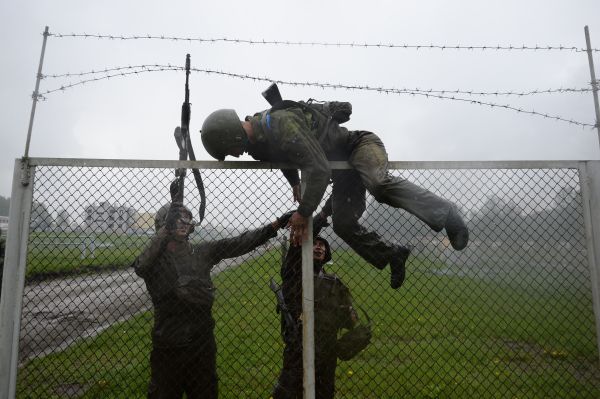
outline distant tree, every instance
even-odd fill
[[[524,221],[522,214],[522,210],[513,200],[505,200],[496,195],[491,195],[480,210],[474,213],[470,223],[473,228],[473,235],[485,240],[488,240],[499,243],[510,243],[524,238],[526,234],[525,231],[527,225]]]
[[[8,196],[8,198],[6,197],[0,196],[0,215],[3,216],[8,216],[10,199]]]
[[[31,215],[31,224],[30,226],[32,230],[41,231],[49,230],[52,226],[54,221],[46,206],[43,203],[33,202],[32,206]]]

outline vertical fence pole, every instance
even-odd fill
[[[23,172],[20,168],[31,168],[28,164],[19,160],[15,160],[9,215],[9,224],[8,229],[0,305],[0,399],[14,398],[16,393],[16,379],[18,359],[18,348],[26,264],[28,239],[29,235],[29,225],[32,203],[33,184],[22,184],[22,175],[33,177],[33,173]]]
[[[313,225],[312,227],[313,220],[312,216],[308,218],[308,238],[302,241],[302,308],[303,312],[302,316],[303,334],[303,377],[304,399],[315,399],[315,366],[314,313],[314,289],[313,254]],[[306,185],[305,173],[302,173],[302,189],[303,195]]]
[[[590,270],[590,275],[592,291],[592,296],[596,327],[596,335],[598,350],[600,356],[600,214],[598,210],[600,209],[600,161],[586,161],[581,163],[579,170],[580,182],[581,187],[586,238],[586,245]]]
[[[585,26],[584,29],[586,41],[587,50],[591,79],[592,91],[594,100],[596,120],[596,126],[598,133],[599,143],[600,145],[600,108],[598,96],[598,82],[596,79],[593,59],[592,50],[589,32],[588,26]]]
[[[47,25],[43,34],[43,41],[41,53],[35,87],[34,91],[32,95],[32,105],[27,136],[25,149],[24,156],[26,159],[29,155],[29,150],[32,130],[35,112],[37,103],[39,99],[39,89],[40,81],[42,77],[42,69],[45,52],[46,45],[49,34],[49,28]]]

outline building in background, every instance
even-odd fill
[[[85,218],[84,222],[86,230],[94,232],[107,232],[130,233],[134,230],[137,216],[137,212],[132,208],[125,206],[114,206],[107,202],[103,202],[97,205],[90,205],[85,208]]]

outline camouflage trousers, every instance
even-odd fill
[[[332,215],[334,232],[364,259],[378,268],[384,268],[398,252],[398,247],[385,241],[375,232],[368,230],[357,222],[366,209],[366,190],[379,202],[403,209],[417,217],[436,232],[443,230],[452,203],[416,185],[401,177],[391,176],[388,170],[388,158],[384,145],[377,135],[369,132],[361,132],[359,140],[350,155],[348,161],[354,168],[350,170],[334,170],[332,195],[326,206],[325,211]]]

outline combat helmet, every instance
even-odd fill
[[[157,211],[157,212],[155,216],[155,231],[158,232],[162,227],[166,225],[166,221],[169,209],[171,205],[172,204],[168,203],[164,205]],[[189,215],[191,219],[193,215],[192,212],[186,207],[184,205],[182,209],[189,214]]]
[[[202,142],[207,152],[214,158],[218,160],[224,160],[228,150],[237,146],[245,147],[247,139],[246,133],[241,124],[239,117],[233,109],[221,109],[211,113],[205,120],[202,126],[201,135]]]

